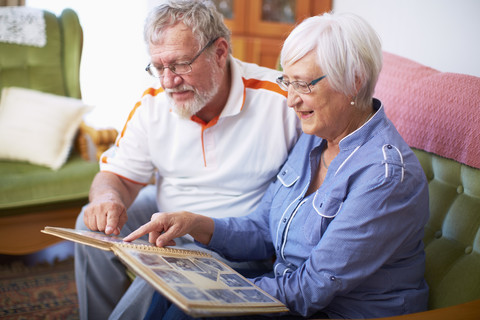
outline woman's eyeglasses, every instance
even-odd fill
[[[326,77],[328,75],[325,75],[313,80],[309,83],[305,81],[291,81],[284,80],[283,76],[278,77],[276,80],[277,84],[279,85],[282,90],[288,91],[288,85],[292,85],[295,90],[300,93],[305,94],[311,93],[311,87]]]

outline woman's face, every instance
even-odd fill
[[[350,101],[346,96],[331,89],[329,84],[328,75],[310,88],[311,92],[307,94],[303,94],[296,91],[291,84],[288,88],[288,98],[287,103],[289,107],[294,108],[301,122],[303,132],[321,137],[328,140],[340,140],[349,133],[344,134],[348,128],[353,116],[354,108],[350,105]],[[317,63],[314,52],[311,52],[293,64],[284,66],[284,80],[289,81],[304,81],[308,83],[324,75]]]

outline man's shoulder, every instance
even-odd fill
[[[161,93],[164,92],[164,89],[160,87],[156,87],[152,86],[150,87],[149,87],[145,90],[144,91],[142,95],[142,98],[147,97],[155,97]]]
[[[266,95],[268,96],[286,99],[287,95],[287,92],[282,90],[277,84],[276,80],[281,74],[281,72],[276,70],[260,66],[256,64],[244,62],[232,57],[232,61],[234,73],[234,77],[240,77],[244,87],[247,89],[253,89],[248,92],[256,94],[273,93],[275,95]],[[263,89],[265,90],[258,90]]]
[[[245,62],[238,59],[232,57],[232,63],[236,65],[241,71],[242,77],[248,79],[254,79],[271,81],[275,82],[276,78],[281,75],[280,71],[269,68],[262,66],[260,66],[254,63]]]
[[[154,107],[159,105],[157,104],[163,104],[167,103],[167,100],[165,91],[162,87],[158,86],[150,86],[145,89],[142,94],[140,100],[136,103],[135,108],[136,109],[141,106],[143,110],[144,109],[150,107]]]

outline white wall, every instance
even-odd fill
[[[379,34],[382,40],[384,50],[406,57],[442,71],[463,73],[480,76],[480,1],[476,0],[333,0],[333,12],[352,12],[358,14],[367,19]]]
[[[81,82],[83,99],[96,107],[87,117],[87,122],[98,127],[112,126],[120,130],[133,106],[137,102],[146,86],[155,80],[147,75],[144,69],[149,60],[143,40],[143,24],[148,11],[152,6],[164,0],[144,0],[128,1],[106,0],[97,1],[75,0],[27,0],[27,6],[44,8],[59,14],[66,7],[74,9],[79,16],[84,32],[84,48],[81,67]],[[480,76],[480,41],[478,40],[480,31],[480,0],[333,0],[333,11],[349,11],[354,12],[366,18],[378,32],[383,42],[384,50],[404,56],[443,71],[464,73]]]

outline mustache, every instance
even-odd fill
[[[191,91],[196,92],[195,88],[189,85],[181,85],[175,88],[164,88],[164,91],[167,93],[173,93],[187,91]]]

